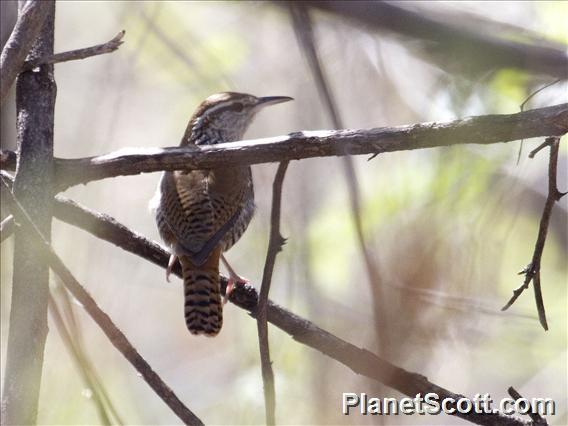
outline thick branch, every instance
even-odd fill
[[[166,170],[206,169],[233,164],[254,164],[317,157],[371,154],[464,144],[490,144],[542,136],[564,135],[568,130],[568,103],[507,115],[486,115],[439,123],[426,123],[396,127],[350,130],[298,132],[285,136],[207,146],[197,148],[129,149],[101,156],[81,159],[60,160],[56,163],[58,190],[82,183],[113,177]]]
[[[280,163],[273,182],[273,192],[271,216],[271,224],[268,248],[263,273],[260,294],[258,301],[257,314],[257,324],[259,340],[259,346],[264,392],[266,416],[266,425],[275,425],[275,412],[276,406],[274,376],[270,359],[267,319],[268,297],[270,289],[275,262],[278,252],[280,252],[285,241],[280,232],[281,199],[283,182],[288,165],[288,161]]]
[[[313,348],[343,364],[358,374],[374,379],[391,387],[408,396],[415,397],[417,393],[435,392],[442,398],[448,397],[459,398],[460,396],[429,381],[424,376],[401,369],[366,350],[355,346],[318,327],[314,324],[269,301],[267,309],[268,321],[289,334],[297,341]],[[157,244],[131,231],[108,216],[93,212],[61,197],[57,197],[55,204],[55,216],[59,219],[85,230],[165,269],[168,264],[169,252]],[[237,283],[228,300],[251,313],[255,317],[258,304],[258,294],[252,286]],[[497,413],[489,414],[467,414],[455,413],[455,415],[476,424],[487,425],[528,425],[528,423],[516,418]],[[224,294],[228,279],[221,276],[222,291]],[[181,278],[181,269],[177,263],[173,272]]]
[[[45,20],[53,7],[53,1],[34,0],[30,0],[22,6],[19,12],[17,21],[8,40],[3,49],[0,58],[0,105],[4,101],[7,94],[15,79],[20,72],[27,55],[38,36]]]
[[[44,350],[47,333],[47,318],[49,283],[49,265],[36,246],[35,241],[27,234],[16,228],[14,243],[12,290],[1,413],[2,424],[35,424],[43,365]],[[34,72],[24,72],[18,76],[16,85],[17,137],[19,157],[13,188],[14,192],[48,240],[51,234],[52,206],[53,135],[56,88],[52,67],[47,65]],[[44,18],[34,15],[37,21],[27,23],[33,27],[42,20],[41,29],[30,50],[30,57],[53,54],[55,9],[55,3],[51,1],[21,2],[19,22],[32,7],[40,9],[33,14],[44,14]],[[36,31],[30,27],[24,26],[19,31]],[[15,32],[18,37],[18,24]],[[29,36],[19,34],[25,39]]]
[[[76,279],[55,252],[48,241],[16,199],[8,192],[10,203],[10,207],[14,215],[22,225],[22,231],[32,238],[38,250],[48,261],[51,268],[59,277],[69,292],[79,301],[86,311],[99,326],[111,342],[134,367],[148,384],[155,392],[186,425],[203,425],[200,419],[192,412],[182,402],[131,344],[127,338]],[[22,424],[20,423],[5,423],[9,424]],[[6,185],[3,179],[3,185]]]
[[[516,68],[564,79],[568,78],[568,56],[565,48],[555,46],[541,41],[537,43],[529,43],[498,35],[493,31],[479,31],[480,24],[474,30],[455,19],[451,19],[447,16],[437,17],[410,10],[393,3],[373,1],[304,1],[305,6],[318,8],[336,14],[342,18],[346,17],[374,29],[390,31],[427,42],[424,46],[432,53],[436,48],[440,54],[433,58],[444,67],[449,65],[449,57],[454,64],[468,64],[467,71],[487,72],[496,68]],[[525,38],[525,34],[519,31],[518,38]]]
[[[23,70],[30,70],[40,65],[47,64],[51,64],[83,59],[104,54],[111,53],[118,49],[123,42],[122,39],[126,32],[123,30],[116,35],[113,39],[105,43],[89,47],[51,55],[36,58],[26,61],[23,65]]]

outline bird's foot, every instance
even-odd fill
[[[177,261],[177,257],[175,254],[171,254],[166,271],[166,281],[169,282],[171,282],[170,281],[169,277],[171,273],[176,261]]]
[[[241,283],[245,284],[249,282],[249,280],[236,274],[230,274],[227,285],[224,298],[223,300],[223,304],[227,303],[230,295],[234,288],[237,283]]]

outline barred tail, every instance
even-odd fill
[[[184,309],[186,325],[190,333],[197,335],[202,334],[212,337],[218,334],[222,326],[222,303],[220,290],[219,271],[219,260],[220,250],[215,250],[204,264],[199,266],[194,265],[189,259],[183,256],[180,257],[183,272],[185,303]]]

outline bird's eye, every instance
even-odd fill
[[[232,109],[237,112],[242,112],[244,108],[244,105],[242,103],[238,102],[233,105]]]

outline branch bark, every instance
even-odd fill
[[[17,21],[8,40],[5,45],[0,56],[0,105],[4,101],[9,90],[17,76],[21,72],[23,64],[26,58],[38,36],[45,20],[50,13],[53,6],[53,1],[49,0],[45,1],[41,0],[31,0],[22,4],[19,11]]]
[[[47,317],[49,282],[49,264],[30,235],[17,228],[15,232],[12,293],[4,381],[1,410],[2,424],[35,424],[43,363],[44,348],[47,335]],[[46,238],[50,240],[52,213],[52,188],[53,134],[56,88],[52,65],[41,66],[37,72],[24,72],[19,75],[16,88],[17,130],[19,156],[13,190]],[[25,50],[30,35],[21,33],[35,32],[37,24],[41,26],[41,30],[30,51],[31,57],[53,54],[55,7],[54,1],[34,1],[21,4],[19,17],[14,33],[21,50]],[[22,66],[14,61],[9,66]]]
[[[414,398],[417,393],[425,394],[429,392],[435,392],[442,398],[448,397],[457,398],[462,397],[429,381],[424,376],[404,370],[388,362],[365,349],[359,348],[318,327],[314,324],[269,301],[267,307],[268,321],[292,336],[297,341],[315,349],[346,366],[357,373],[378,381]],[[57,218],[67,223],[80,228],[123,249],[165,269],[168,264],[169,252],[156,243],[148,240],[139,234],[135,233],[109,216],[91,211],[63,197],[56,197],[54,213]],[[255,318],[257,314],[258,295],[253,286],[237,283],[228,299],[237,306],[249,312]],[[475,424],[486,425],[511,425],[520,426],[531,424],[522,420],[499,413],[483,414],[467,413],[455,413],[453,414]],[[222,291],[224,295],[227,283],[227,277],[221,277]],[[177,263],[172,271],[181,278],[181,269]]]
[[[466,144],[491,144],[535,137],[564,135],[568,130],[568,103],[507,115],[488,115],[471,117],[448,122],[429,123],[369,129],[295,132],[290,135],[192,148],[131,148],[100,156],[80,159],[60,159],[56,162],[57,190],[61,191],[72,186],[106,178],[167,170],[183,170],[206,169],[231,165],[253,164],[318,157],[372,154]]]

